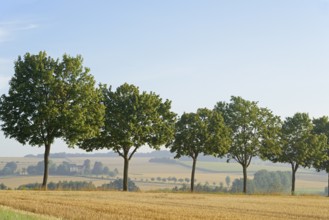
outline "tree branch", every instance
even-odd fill
[[[137,151],[138,147],[135,147],[135,148],[131,154],[130,153],[129,160],[130,160],[136,151]]]
[[[120,156],[124,158],[124,156],[119,150],[115,150]]]

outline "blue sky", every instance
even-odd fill
[[[8,81],[14,75],[13,64],[18,55],[23,55],[27,52],[34,53],[44,50],[52,57],[60,57],[65,53],[72,55],[81,54],[84,58],[84,65],[90,68],[97,82],[106,83],[115,87],[127,82],[139,86],[141,90],[157,92],[162,98],[172,100],[172,109],[179,114],[194,111],[201,106],[211,108],[219,101],[229,101],[231,95],[240,96],[248,100],[259,101],[260,106],[267,107],[283,118],[298,112],[308,112],[312,118],[329,114],[329,101],[327,97],[329,93],[329,0],[192,0],[125,0],[119,1],[103,0],[87,1],[69,0],[48,1],[34,0],[1,1],[0,12],[0,94],[8,92]],[[34,148],[23,146],[14,140],[7,140],[0,131],[0,156],[20,156],[30,153],[43,153],[43,148]],[[82,152],[78,150],[67,150],[65,144],[57,140],[51,152]]]

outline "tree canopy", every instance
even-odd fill
[[[101,102],[100,91],[95,88],[95,82],[93,78],[89,73],[89,69],[82,66],[83,60],[81,56],[72,57],[68,55],[63,55],[62,60],[50,58],[44,51],[38,54],[34,55],[27,53],[22,58],[20,55],[15,63],[15,73],[10,82],[10,86],[8,95],[2,95],[0,101],[0,118],[2,122],[1,127],[6,137],[13,138],[23,144],[28,144],[34,146],[45,146],[45,169],[43,183],[43,187],[46,188],[48,175],[48,159],[51,145],[56,138],[62,138],[68,145],[73,146],[80,140],[94,136],[99,132],[99,128],[103,123],[104,108]]]
[[[194,185],[194,180],[196,163],[198,155],[202,153],[205,154],[221,157],[226,154],[229,148],[231,142],[230,137],[230,133],[229,129],[225,126],[224,121],[221,115],[217,112],[213,111],[204,108],[202,109],[198,109],[196,113],[184,113],[177,122],[175,128],[175,137],[173,142],[169,145],[170,151],[176,153],[176,158],[180,158],[182,156],[187,156],[192,157],[193,161],[191,177],[191,190],[193,193]]]
[[[231,103],[222,102],[218,102],[215,107],[215,111],[216,111],[223,115],[225,123],[231,130],[231,140],[232,140],[230,148],[228,152],[228,160],[233,159],[243,166],[244,183],[243,192],[246,193],[247,189],[247,169],[250,164],[253,157],[257,156],[264,157],[268,154],[276,154],[280,151],[276,143],[277,142],[281,124],[280,118],[273,115],[271,111],[266,108],[259,108],[256,102],[245,100],[240,97],[231,96]]]
[[[314,128],[313,131],[316,134],[324,134],[327,138],[327,145],[323,150],[323,152],[318,153],[318,157],[314,158],[313,166],[319,171],[323,170],[327,172],[328,176],[328,188],[329,186],[329,120],[327,116],[324,116],[317,119],[313,119]],[[328,192],[328,198],[329,196],[329,190]]]
[[[176,118],[176,114],[171,111],[171,102],[168,100],[163,101],[159,96],[152,92],[149,93],[145,92],[140,93],[139,88],[125,83],[116,89],[116,91],[112,91],[111,87],[102,86],[103,96],[103,101],[106,107],[105,116],[105,124],[102,128],[99,136],[84,141],[79,144],[80,148],[90,151],[101,149],[111,149],[125,159],[124,167],[123,190],[127,192],[128,186],[128,171],[129,161],[140,147],[146,145],[154,149],[159,149],[161,145],[165,145],[167,142],[171,141],[174,135],[174,126]]]
[[[292,117],[287,117],[283,124],[281,134],[281,153],[273,156],[269,158],[274,162],[289,163],[292,169],[292,181],[291,194],[295,194],[295,175],[299,167],[311,167],[315,160],[317,160],[322,154],[327,144],[327,139],[325,135],[321,134],[319,135],[313,134],[313,126],[312,122],[307,113],[297,113]]]

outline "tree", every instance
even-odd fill
[[[224,121],[221,115],[216,112],[204,108],[202,109],[198,109],[196,113],[184,113],[181,117],[176,124],[175,129],[175,138],[173,142],[167,145],[167,147],[170,147],[170,151],[176,153],[175,158],[179,158],[182,156],[188,156],[192,158],[193,162],[192,166],[191,179],[191,192],[195,191],[194,190],[194,182],[196,162],[198,157],[201,153],[221,157],[226,154],[230,144],[229,129],[225,126]]]
[[[7,162],[3,168],[4,169],[0,170],[0,175],[13,175],[15,172],[17,168],[17,166],[16,162],[12,161],[13,162]]]
[[[317,119],[313,119],[314,130],[312,131],[316,134],[324,134],[327,138],[327,144],[322,153],[321,151],[319,155],[318,153],[318,157],[316,157],[313,163],[313,167],[314,167],[318,170],[316,171],[325,170],[328,175],[328,188],[329,186],[329,121],[328,117],[324,116],[322,117]],[[328,192],[328,198],[329,196],[329,190]]]
[[[61,175],[70,175],[70,163],[66,161],[63,161],[62,164],[60,164],[57,168],[56,174]]]
[[[226,176],[225,181],[228,189],[230,186],[231,181],[230,176]]]
[[[124,191],[128,191],[128,172],[129,162],[137,150],[142,146],[147,145],[154,149],[159,149],[161,145],[165,144],[173,138],[176,115],[170,110],[171,106],[171,102],[167,100],[163,102],[159,96],[152,92],[149,93],[145,92],[140,93],[139,88],[125,83],[116,89],[116,91],[112,91],[111,87],[107,89],[105,85],[102,86],[103,96],[103,101],[106,107],[105,120],[105,125],[101,130],[101,135],[84,141],[79,144],[80,148],[90,151],[106,148],[111,149],[118,154],[124,159],[123,186]]]
[[[326,136],[322,134],[320,135],[313,134],[313,124],[307,113],[297,113],[292,117],[287,117],[283,124],[282,128],[281,137],[281,153],[268,158],[274,162],[289,163],[292,169],[291,194],[294,195],[295,193],[295,179],[296,173],[299,167],[311,167],[315,160],[319,155],[323,153],[325,149],[327,144],[327,140]]]
[[[98,132],[100,127],[103,123],[104,108],[100,101],[101,95],[99,90],[95,89],[95,82],[92,76],[88,74],[89,69],[82,66],[83,60],[81,56],[71,57],[65,54],[61,61],[47,56],[46,52],[40,52],[39,54],[33,55],[26,53],[23,58],[20,55],[15,63],[15,73],[10,82],[10,86],[8,95],[2,95],[0,101],[0,118],[3,123],[1,126],[6,137],[13,138],[24,145],[28,144],[32,146],[45,146],[44,161],[44,173],[42,186],[46,190],[48,175],[48,160],[51,146],[56,138],[61,138],[70,146],[75,145],[79,140],[95,136]]]
[[[278,138],[281,124],[280,118],[273,115],[271,111],[266,108],[261,108],[257,106],[257,102],[248,101],[241,98],[232,96],[231,99],[231,103],[219,102],[215,105],[215,110],[223,115],[226,125],[230,127],[232,143],[228,152],[228,161],[233,159],[241,165],[243,169],[243,192],[247,193],[247,169],[250,164],[253,157],[258,156],[265,158],[268,155],[280,153],[276,143],[280,139]]]
[[[3,170],[7,170],[7,174],[5,171],[6,174],[4,175],[10,175],[14,174],[15,170],[16,172],[17,167],[17,163],[13,161],[11,162],[6,163],[6,164],[3,169]]]
[[[91,172],[92,174],[97,175],[103,174],[104,168],[103,164],[101,163],[103,162],[98,162],[97,160],[94,164],[93,168]]]
[[[291,184],[291,173],[287,171],[283,172],[279,171],[274,171],[270,172],[266,170],[259,170],[254,174],[254,178],[253,180],[255,187],[255,192],[262,193],[272,193],[285,192],[289,192]]]
[[[108,175],[112,172],[110,170],[106,165],[103,169],[102,174]]]
[[[98,188],[102,189],[110,189],[121,190],[123,187],[123,183],[122,179],[118,179],[113,181],[108,184],[104,184]],[[128,190],[131,191],[140,191],[139,187],[135,184],[136,183],[129,179],[128,180]]]
[[[86,159],[83,164],[84,170],[84,174],[85,174],[89,175],[91,172],[91,161],[88,159]]]

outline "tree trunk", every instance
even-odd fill
[[[191,192],[194,192],[194,184],[195,174],[196,162],[197,158],[196,157],[194,158],[193,159],[192,171],[191,176]]]
[[[49,160],[50,148],[50,144],[46,144],[45,146],[44,161],[44,173],[42,187],[43,190],[47,190],[47,186],[48,174],[48,168]]]
[[[295,195],[295,175],[297,170],[292,163],[292,180],[291,191],[291,195]]]
[[[243,193],[246,194],[247,192],[247,166],[243,165],[242,164],[243,168]]]
[[[125,156],[124,159],[124,169],[123,176],[124,174],[123,179],[123,191],[128,191],[128,172],[129,164],[129,160],[128,156]]]

